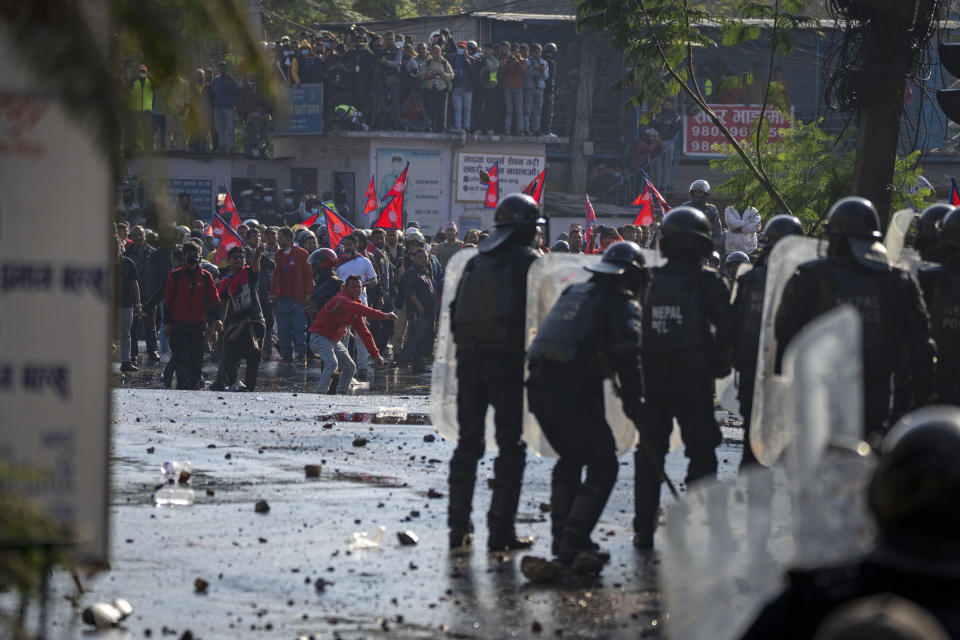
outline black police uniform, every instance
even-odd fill
[[[484,452],[485,418],[489,404],[494,407],[498,456],[494,464],[494,487],[488,519],[490,549],[513,547],[516,540],[513,527],[520,494],[525,458],[525,446],[522,440],[524,338],[527,271],[537,255],[530,246],[539,214],[535,200],[521,194],[513,194],[500,203],[495,219],[517,213],[523,218],[522,207],[531,207],[529,218],[498,226],[493,236],[481,244],[479,253],[469,261],[459,282],[456,296],[451,306],[451,330],[456,345],[458,386],[457,409],[459,440],[450,463],[450,491],[448,517],[451,547],[459,547],[471,530],[470,515],[478,462]]]
[[[942,403],[960,404],[960,209],[944,217],[942,233],[945,244],[941,256],[943,265],[921,270],[918,277],[930,317],[931,335],[936,345],[938,357],[936,382],[937,400]]]
[[[667,257],[667,264],[652,270],[650,282],[643,297],[643,356],[645,399],[640,435],[642,442],[635,453],[635,545],[651,548],[657,521],[663,460],[668,448],[673,419],[677,418],[689,460],[688,477],[690,481],[713,475],[717,468],[715,449],[721,442],[721,433],[713,412],[715,381],[729,370],[732,339],[732,316],[727,286],[715,270],[702,265],[702,258],[711,251],[707,219],[698,210],[682,207],[668,214],[661,229],[661,249]],[[674,227],[685,227],[688,218],[697,224],[697,249],[674,250]],[[688,229],[681,231],[689,237]]]
[[[552,477],[551,512],[554,553],[563,561],[570,562],[578,552],[590,549],[590,534],[601,514],[614,485],[618,469],[615,440],[604,415],[604,379],[617,374],[621,396],[627,415],[638,415],[642,393],[642,378],[640,365],[641,310],[635,294],[639,283],[631,285],[626,276],[600,273],[587,282],[568,287],[545,319],[529,351],[530,375],[527,383],[529,404],[549,442],[559,455]],[[607,253],[630,244],[639,257],[641,249],[632,243],[616,243]],[[582,467],[587,466],[586,480],[581,482]]]
[[[917,285],[909,273],[889,266],[883,269],[865,267],[852,258],[844,256],[817,260],[803,264],[787,283],[777,313],[775,331],[778,348],[777,361],[781,362],[784,350],[794,336],[809,322],[818,316],[844,303],[852,304],[862,316],[865,411],[866,433],[882,435],[892,418],[891,377],[901,364],[907,366],[913,391],[911,405],[916,406],[925,402],[932,390],[934,349],[931,342],[927,313]]]

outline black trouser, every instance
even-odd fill
[[[484,105],[483,103],[483,122],[486,129],[496,132],[502,131],[504,123],[504,103],[503,90],[498,88],[493,88],[483,90]]]
[[[511,537],[519,498],[525,461],[525,446],[522,440],[523,382],[523,356],[499,354],[484,355],[459,352],[457,356],[457,373],[458,381],[457,412],[459,427],[459,440],[450,463],[450,495],[448,522],[452,535],[461,536],[469,531],[472,500],[475,484],[477,463],[484,453],[485,421],[488,406],[493,405],[495,412],[496,438],[499,454],[494,463],[494,485],[488,521],[491,537]]]
[[[224,328],[223,359],[224,382],[226,386],[233,385],[237,380],[239,367],[242,361],[246,361],[245,384],[249,392],[255,389],[261,357],[261,347],[265,331],[265,324],[261,321],[252,322],[248,321]]]
[[[148,353],[158,353],[158,340],[156,324],[155,320],[157,311],[156,307],[152,307],[143,311],[142,317],[134,319],[131,329],[131,350],[130,348],[131,359],[135,359],[138,353],[138,343],[141,336],[145,341]]]
[[[590,548],[590,535],[597,522],[614,487],[618,469],[615,440],[604,416],[604,391],[601,378],[586,382],[579,391],[566,387],[573,376],[545,372],[541,375],[532,375],[528,387],[529,404],[550,444],[560,457],[552,473],[551,508],[553,546],[561,561],[571,561],[577,552]],[[587,468],[586,481],[581,481],[583,466]]]
[[[651,543],[656,526],[661,490],[661,473],[668,448],[674,417],[679,424],[687,456],[690,461],[687,474],[688,482],[716,474],[717,467],[716,448],[721,440],[721,432],[713,414],[714,378],[697,370],[686,371],[678,368],[676,362],[645,362],[647,386],[640,430],[641,443],[636,452],[634,532],[639,540]]]
[[[743,469],[746,466],[759,464],[753,452],[750,442],[750,438],[752,414],[752,408],[755,374],[748,374],[740,373],[738,376],[738,398],[741,417],[742,415],[744,432],[743,439],[743,453],[739,469]]]
[[[544,134],[550,134],[553,119],[554,105],[554,90],[548,90],[544,92],[541,120],[541,132]]]
[[[172,354],[172,360],[177,380],[176,388],[180,390],[185,389],[192,390],[198,388],[200,382],[205,346],[205,324],[174,324],[169,338]]]
[[[397,362],[405,364],[409,361],[414,368],[422,368],[424,364],[424,358],[431,352],[433,345],[433,338],[434,320],[432,310],[414,316],[410,313],[411,307],[408,311],[408,322],[407,337],[403,349],[396,359]]]
[[[261,353],[269,356],[272,352],[273,346],[273,332],[275,321],[273,310],[273,305],[268,301],[266,295],[262,295],[260,299],[265,321],[265,338],[262,343]]]
[[[445,129],[445,114],[447,94],[448,92],[444,89],[440,90],[426,89],[423,91],[425,97],[424,102],[428,115],[431,120],[432,128],[433,132],[443,132]]]

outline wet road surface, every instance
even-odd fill
[[[523,554],[487,554],[485,526],[493,453],[480,462],[473,518],[477,533],[472,552],[453,556],[447,549],[446,513],[447,463],[455,446],[434,433],[428,417],[429,376],[376,368],[372,390],[392,389],[393,395],[378,395],[360,387],[353,396],[322,396],[302,391],[315,388],[320,368],[267,363],[262,372],[263,391],[252,393],[185,392],[132,388],[115,390],[112,458],[111,569],[86,580],[81,604],[124,597],[136,608],[122,629],[94,634],[108,638],[178,637],[189,629],[194,638],[494,638],[535,637],[658,638],[663,624],[657,580],[658,555],[634,551],[631,542],[633,456],[622,457],[618,482],[593,537],[612,554],[602,576],[545,587],[528,584],[518,569]],[[528,456],[517,531],[538,538],[533,554],[549,556],[549,483],[553,460]],[[151,497],[161,480],[159,469],[165,460],[191,461],[196,502],[190,507],[155,507]],[[51,638],[89,637],[65,601],[57,600]],[[740,456],[740,429],[728,428],[718,453],[722,476],[732,475]],[[348,536],[383,525],[387,530],[380,548],[350,551]],[[160,366],[146,366],[138,373],[117,378],[118,386],[159,387]],[[669,455],[667,471],[676,480],[685,472],[686,458],[677,450]],[[404,408],[411,424],[378,424],[377,413],[392,413]],[[417,546],[401,546],[396,533],[409,530],[420,537]],[[305,465],[321,465],[320,478],[306,478]],[[197,577],[210,583],[205,594],[194,593]],[[263,514],[253,511],[257,500],[267,500],[270,510]],[[57,596],[69,593],[65,579],[59,579]],[[296,389],[297,393],[272,393],[266,389]]]

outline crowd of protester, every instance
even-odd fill
[[[327,31],[300,34],[299,43],[288,35],[266,46],[274,54],[277,73],[292,85],[316,83],[324,86],[324,115],[332,127],[394,130],[471,132],[479,134],[551,135],[557,73],[555,44],[506,42],[481,44],[472,40],[455,40],[446,28],[432,33],[427,41],[418,41],[414,36],[386,31],[378,34],[356,24],[340,35]]]
[[[254,390],[261,361],[303,365],[318,359],[324,370],[318,392],[345,392],[351,380],[367,381],[370,360],[423,373],[433,348],[445,267],[453,254],[465,247],[475,247],[488,233],[473,228],[461,236],[454,222],[433,236],[425,236],[414,221],[404,230],[358,230],[341,241],[335,252],[327,248],[326,232],[319,226],[272,226],[247,218],[236,230],[247,245],[233,249],[218,262],[215,241],[203,220],[197,218],[189,225],[160,224],[157,232],[122,219],[116,223],[120,285],[117,353],[122,373],[135,373],[142,362],[161,363],[169,352],[162,378],[163,386],[181,389]],[[246,374],[241,381],[237,369],[246,361]],[[138,353],[139,344],[145,345],[146,353]]]
[[[413,36],[390,32],[374,33],[357,24],[341,35],[330,32],[301,33],[299,42],[289,36],[263,44],[281,81],[290,86],[323,85],[322,113],[328,129],[364,129],[551,136],[557,84],[557,45],[540,43],[455,41],[446,28],[433,33],[427,41],[418,41]],[[123,140],[127,151],[156,150],[232,153],[241,149],[252,156],[263,152],[272,125],[271,107],[259,93],[254,74],[236,73],[225,58],[213,68],[197,68],[190,79],[154,73],[142,64],[126,73],[132,115]]]

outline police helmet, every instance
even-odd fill
[[[940,238],[940,228],[943,220],[948,213],[954,209],[954,206],[944,203],[937,203],[925,209],[918,218],[917,223],[917,231],[915,241],[916,249],[921,253],[921,257],[937,245]]]
[[[712,230],[709,220],[700,210],[689,206],[680,206],[670,211],[664,218],[660,228],[660,239],[659,244],[663,254],[668,255],[676,251],[693,251],[702,256],[708,256],[713,250]]]
[[[326,248],[321,248],[312,252],[308,258],[307,263],[316,266],[321,269],[333,270],[337,265],[337,255],[332,249]]]
[[[644,268],[645,263],[641,248],[636,243],[629,241],[621,241],[613,244],[606,249],[600,262],[586,266],[585,269],[594,273],[613,275],[619,275]]]
[[[249,227],[250,226],[259,226],[259,223],[257,219],[253,218],[250,218],[243,221],[243,224]]]
[[[960,208],[956,208],[944,216],[940,226],[940,236],[943,243],[953,247],[960,248]]]
[[[543,224],[547,221],[542,217],[537,201],[527,194],[517,193],[503,198],[498,205],[494,217],[494,226],[498,228],[506,226],[529,225]]]
[[[833,240],[840,238],[846,239],[853,257],[862,265],[869,268],[884,270],[889,268],[885,246],[880,242],[879,219],[876,210],[870,201],[861,197],[852,196],[839,199],[830,209],[824,226],[828,236]],[[833,242],[827,254],[832,254]]]
[[[690,192],[697,191],[702,191],[708,195],[712,193],[711,188],[709,182],[703,179],[697,179],[690,184],[689,190]]]
[[[864,238],[880,239],[879,220],[875,207],[869,200],[861,197],[852,196],[839,199],[829,210],[825,227],[828,235]]]
[[[558,48],[556,44],[552,42],[548,42],[550,43],[545,44],[543,48],[543,52],[546,53],[556,54],[558,52]]]
[[[570,251],[569,244],[566,240],[560,239],[552,247],[551,251],[555,253],[567,253]]]
[[[762,248],[770,250],[782,237],[790,235],[804,235],[803,226],[799,219],[794,216],[787,214],[780,214],[770,219],[761,233],[758,238],[758,242]]]
[[[476,51],[478,48],[478,44],[476,41],[470,40],[467,43],[468,50],[472,49],[472,50]]]
[[[750,260],[748,255],[741,251],[734,251],[727,255],[725,262],[726,269],[730,276],[735,278],[740,267],[746,264],[750,264]]]
[[[883,441],[882,454],[868,488],[868,504],[876,519],[879,529],[886,537],[915,542],[945,543],[955,548],[960,541],[960,512],[956,508],[957,498],[960,494],[960,466],[956,462],[960,457],[960,407],[943,405],[923,408],[906,415],[898,422]]]

